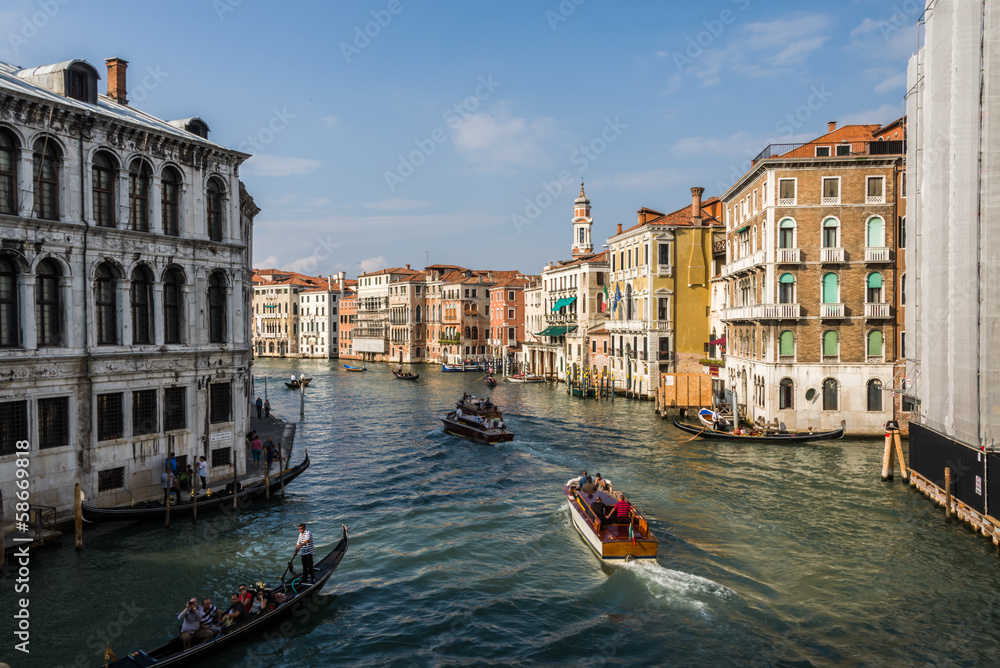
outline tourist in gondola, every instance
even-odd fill
[[[303,582],[315,583],[315,572],[313,562],[313,557],[315,550],[313,539],[311,532],[307,530],[306,525],[303,523],[298,526],[299,533],[293,558],[301,551],[302,555],[301,557],[303,572]]]
[[[213,637],[218,634],[220,630],[219,621],[219,610],[211,603],[211,599],[207,597],[203,599],[201,610],[202,614],[201,623],[201,628],[210,632]]]
[[[234,593],[231,596],[231,606],[227,609],[225,614],[221,617],[220,624],[223,632],[244,620],[246,615],[246,609],[244,605],[240,600],[238,594]]]
[[[184,610],[179,613],[177,618],[181,621],[181,631],[180,635],[184,649],[190,649],[192,638],[211,638],[214,634],[210,631],[203,629],[201,624],[202,616],[202,612],[198,606],[197,598],[191,598],[188,602]]]

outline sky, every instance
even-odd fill
[[[199,116],[207,122],[213,142],[254,155],[240,169],[241,178],[261,210],[254,228],[253,265],[324,275],[344,270],[349,277],[386,267],[446,263],[481,269],[512,269],[538,274],[548,262],[570,258],[573,206],[582,179],[591,202],[596,247],[621,224],[630,228],[642,206],[668,213],[691,203],[690,187],[705,187],[705,198],[722,194],[749,166],[749,160],[769,144],[806,141],[825,132],[828,123],[888,123],[904,114],[906,60],[916,50],[921,3],[916,0],[736,0],[611,2],[599,0],[358,0],[350,2],[265,2],[261,0],[176,0],[158,3],[69,0],[5,0],[0,11],[0,60],[27,67],[83,58],[103,73],[99,91],[106,92],[106,57],[128,60],[128,103],[165,120]]]

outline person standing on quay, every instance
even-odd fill
[[[270,411],[271,407],[269,401],[270,400],[265,400],[263,405],[265,418],[269,418],[270,416]]]
[[[261,397],[258,396],[255,403],[256,408],[257,412],[257,418],[260,419],[262,418],[263,401]]]
[[[254,433],[254,437],[251,443],[251,447],[255,469],[259,468],[261,457],[262,447],[262,443],[258,436]]]
[[[203,491],[207,488],[207,484],[208,468],[207,461],[205,456],[201,456],[198,463],[198,474],[200,478],[201,483],[201,487]]]
[[[266,464],[268,473],[270,472],[275,456],[275,449],[276,447],[273,441],[272,437],[268,437],[268,440],[265,446],[265,450]]]
[[[298,526],[299,533],[293,558],[301,551],[302,555],[303,581],[307,581],[311,583],[315,583],[315,574],[313,562],[313,556],[315,551],[312,534],[307,530],[306,525],[303,523]]]

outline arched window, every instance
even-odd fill
[[[151,169],[146,161],[134,160],[129,172],[130,218],[130,226],[133,231],[149,232],[149,193],[151,177]]]
[[[822,237],[822,246],[825,248],[835,248],[839,247],[840,236],[839,233],[840,229],[839,222],[834,218],[828,218],[823,222]]]
[[[467,325],[463,330],[464,332],[464,338],[468,339],[471,338],[470,333],[471,335],[470,329]]]
[[[163,172],[161,179],[161,216],[164,235],[179,236],[180,232],[180,186],[181,180],[179,175],[175,169],[168,167]]]
[[[39,263],[36,270],[36,285],[35,289],[36,315],[37,345],[43,347],[62,345],[62,330],[61,301],[59,287],[59,281],[62,272],[59,265],[54,260],[46,259]]]
[[[171,268],[166,271],[163,278],[164,338],[164,344],[177,344],[182,343],[182,333],[183,295],[182,291],[183,277],[177,269]]]
[[[795,289],[795,277],[790,273],[783,273],[779,280],[779,303],[786,304],[792,304],[795,300],[794,287]]]
[[[226,289],[225,278],[222,272],[217,271],[210,275],[208,289],[209,317],[209,341],[215,343],[224,343],[226,339],[226,321],[227,317],[226,298]]]
[[[824,358],[833,357],[837,357],[839,354],[839,342],[837,332],[832,330],[828,330],[823,333],[822,340],[822,354]]]
[[[882,384],[880,380],[876,379],[870,379],[867,384],[867,410],[873,412],[882,412]]]
[[[59,216],[59,161],[60,155],[56,143],[46,138],[40,138],[34,144],[33,169],[34,197],[33,210],[36,217],[42,219],[57,220]]]
[[[207,186],[206,195],[207,231],[210,239],[214,241],[222,241],[223,237],[223,200],[221,187],[216,179],[210,179]]]
[[[883,335],[881,331],[872,331],[868,333],[867,340],[867,355],[870,357],[881,357],[883,354]]]
[[[18,214],[18,196],[17,177],[18,153],[18,144],[9,133],[0,130],[0,213],[14,215]]]
[[[0,347],[7,348],[20,346],[20,331],[18,293],[18,274],[16,264],[8,258],[0,256]]]
[[[477,326],[473,326],[471,332],[471,338],[475,340],[478,340],[479,336],[479,331]]]
[[[899,248],[906,248],[906,220],[905,216],[900,216],[898,222],[897,241]]]
[[[794,384],[792,380],[788,378],[783,378],[779,384],[779,409],[789,410],[794,408]]]
[[[116,166],[110,157],[105,152],[99,152],[94,155],[92,170],[92,189],[93,217],[96,224],[103,227],[115,227],[115,196]]]
[[[631,284],[626,286],[626,320],[633,320],[633,307],[632,288]]]
[[[834,411],[838,410],[838,384],[836,379],[828,378],[823,381],[822,387],[823,403],[823,410]]]
[[[906,302],[906,273],[902,273],[900,281],[900,304],[905,306]]]
[[[421,320],[421,306],[417,305],[414,312],[415,314],[415,322],[420,324]]]
[[[837,275],[831,272],[824,275],[822,281],[822,303],[827,304],[834,304],[839,303],[839,280]]]
[[[884,229],[884,223],[881,217],[876,216],[869,219],[867,226],[867,234],[866,238],[867,246],[873,248],[880,248],[885,246]]]
[[[883,302],[883,284],[882,275],[876,272],[869,275],[867,281],[866,302],[874,304]]]
[[[117,330],[117,283],[115,270],[105,262],[97,268],[95,275],[95,299],[97,342],[101,345],[114,345],[118,343]]]
[[[134,270],[131,278],[130,295],[130,300],[132,327],[132,344],[148,344],[153,342],[152,335],[152,278],[148,269],[144,267],[139,267]]]
[[[779,226],[779,248],[788,249],[795,248],[795,222],[789,218],[785,218],[780,221]]]
[[[795,352],[795,341],[793,332],[789,330],[784,330],[779,335],[779,355],[785,357],[790,356],[794,356]]]

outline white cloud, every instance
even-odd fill
[[[727,137],[708,137],[698,136],[682,138],[675,143],[671,149],[681,154],[700,155],[710,154],[717,155],[754,154],[767,144],[768,140],[743,131],[739,131]]]
[[[900,72],[884,79],[874,87],[874,91],[878,94],[883,94],[891,91],[895,89],[904,89],[907,81],[907,76],[905,72]]]
[[[316,254],[299,258],[279,268],[284,271],[291,271],[311,275],[315,275],[321,268],[321,263],[327,261],[328,257],[324,254]]]
[[[339,123],[339,119],[332,115],[328,115],[319,119],[327,126],[331,126],[335,125]]]
[[[882,60],[904,58],[915,52],[917,41],[917,22],[920,14],[923,10],[923,2],[913,2],[911,8],[910,3],[902,3],[907,11],[903,11],[897,3],[892,5],[893,13],[879,18],[867,17],[850,32],[850,42],[847,48],[851,51],[860,51],[870,55],[878,55]]]
[[[556,123],[551,117],[532,120],[513,116],[502,106],[493,113],[480,110],[457,123],[452,132],[452,138],[458,152],[485,171],[500,171],[519,166],[544,167],[547,162],[541,142],[555,133]]]
[[[840,125],[861,124],[885,124],[895,120],[903,115],[902,103],[886,103],[875,109],[849,114],[841,118]]]
[[[257,176],[270,177],[301,176],[309,173],[322,166],[320,161],[313,159],[278,156],[267,154],[255,154],[245,163],[247,171]]]
[[[278,258],[273,254],[259,261],[253,263],[254,268],[261,269],[270,268],[275,267],[278,263]]]
[[[692,177],[683,170],[660,168],[634,172],[623,172],[604,177],[599,177],[587,183],[596,190],[604,188],[641,191],[660,190],[665,190],[672,187],[681,186]]]
[[[388,266],[387,259],[383,256],[378,256],[376,257],[370,258],[360,261],[359,266],[362,274],[380,270]]]
[[[391,198],[364,204],[365,207],[370,209],[396,211],[399,210],[408,210],[430,206],[431,202],[419,200],[410,200],[398,198]]]

